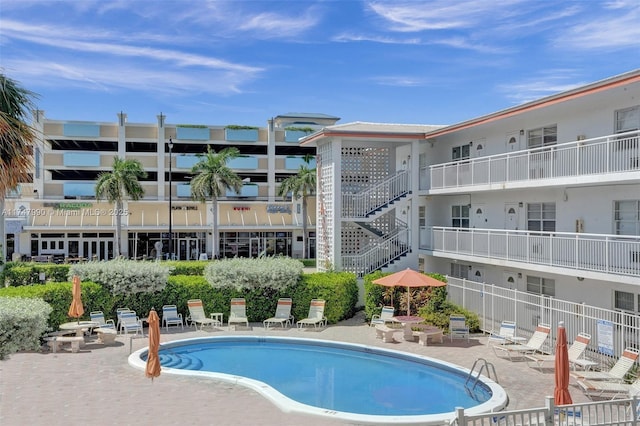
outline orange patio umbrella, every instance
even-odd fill
[[[572,404],[572,399],[568,389],[569,385],[570,368],[568,354],[566,330],[565,331],[564,322],[559,322],[555,353],[555,379],[554,400],[556,405],[561,405]]]
[[[147,358],[147,362],[145,372],[146,376],[153,380],[155,377],[159,377],[161,373],[161,368],[158,351],[159,351],[160,335],[160,321],[157,313],[153,308],[149,314],[148,318],[149,328],[149,344]]]
[[[410,316],[410,288],[425,287],[439,287],[444,286],[447,284],[423,273],[408,268],[406,269],[372,281],[373,283],[389,287],[393,287],[400,286],[407,287],[407,315]]]
[[[69,317],[77,318],[78,322],[80,317],[84,314],[84,310],[81,295],[81,281],[79,275],[74,275],[72,279],[72,301],[68,313]]]

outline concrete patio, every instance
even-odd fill
[[[141,338],[130,339],[118,336],[115,344],[107,346],[91,340],[77,353],[65,351],[54,354],[50,352],[16,353],[0,363],[0,425],[85,425],[89,423],[100,425],[114,424],[127,425],[176,425],[183,424],[237,426],[276,425],[307,426],[344,424],[318,417],[284,413],[256,392],[239,386],[207,380],[165,374],[152,381],[144,376],[144,372],[133,369],[127,363],[130,347],[134,351],[147,346],[147,339]],[[259,324],[252,324],[251,329],[207,331],[172,327],[168,333],[161,331],[161,342],[210,335],[243,334],[289,336],[350,342],[415,353],[449,361],[470,369],[476,359],[483,358],[494,364],[499,382],[509,394],[509,410],[544,406],[544,396],[553,395],[554,379],[551,362],[549,370],[542,372],[522,362],[498,358],[488,346],[486,335],[472,335],[469,341],[457,338],[451,343],[446,336],[442,344],[430,344],[426,347],[413,342],[384,343],[375,338],[375,329],[365,324],[361,311],[356,317],[317,331],[273,328],[266,330]],[[574,402],[589,401],[576,386],[570,387]],[[398,332],[396,340],[402,336]]]

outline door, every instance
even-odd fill
[[[250,238],[250,257],[255,258],[257,258],[260,254],[262,250],[261,244],[260,243],[261,239],[259,238]]]
[[[426,224],[426,206],[419,206],[419,215],[418,219],[419,223],[419,248],[425,248],[430,246],[429,236],[428,231]]]
[[[486,209],[484,204],[478,204],[473,206],[474,216],[473,228],[488,228],[487,222]]]
[[[311,259],[315,259],[316,255],[316,238],[314,237],[310,237],[307,239],[308,247],[307,254],[307,258]]]
[[[505,203],[505,230],[519,230],[519,208],[518,203]]]

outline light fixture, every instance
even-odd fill
[[[518,278],[522,278],[522,273],[518,273],[517,276],[518,274]]]
[[[584,277],[577,277],[577,280],[582,282],[583,280],[584,282]]]
[[[525,132],[524,131],[522,128],[519,133],[520,133],[520,136],[523,136]]]
[[[168,237],[169,237],[168,247],[169,259],[173,261],[173,244],[172,221],[172,155],[173,143],[171,137],[168,144],[169,152],[169,233]]]

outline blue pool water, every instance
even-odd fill
[[[481,381],[475,386],[466,386],[468,371],[454,365],[427,358],[390,350],[309,339],[277,338],[249,336],[222,336],[213,338],[193,339],[161,345],[160,358],[163,372],[178,370],[183,374],[207,372],[236,380],[238,376],[266,384],[296,405],[354,415],[377,416],[427,416],[444,413],[452,413],[456,407],[470,408],[489,404],[494,410],[497,403],[494,399],[496,388]],[[144,363],[146,357],[145,351],[136,357]]]

